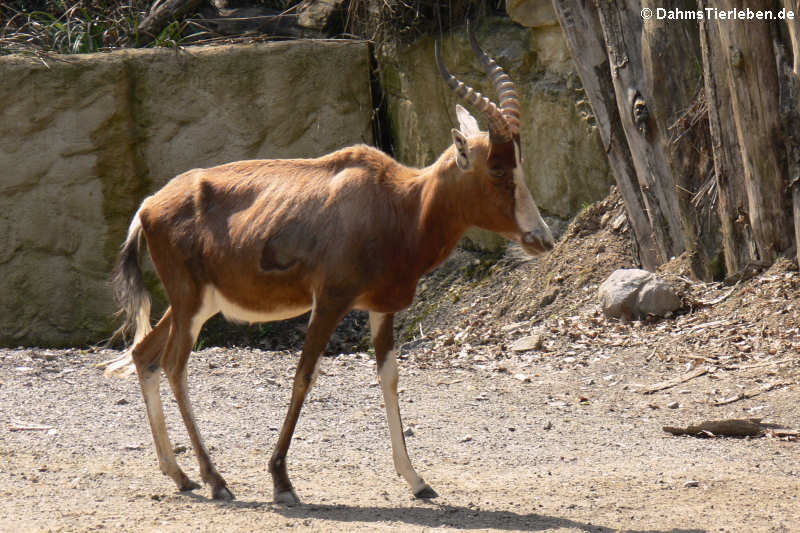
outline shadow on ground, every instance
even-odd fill
[[[613,533],[621,530],[600,525],[533,513],[521,514],[510,511],[486,511],[467,507],[439,504],[433,504],[429,507],[389,507],[307,504],[296,506],[281,506],[268,502],[234,500],[230,502],[217,502],[218,504],[250,509],[263,508],[291,519],[312,519],[339,522],[395,522],[418,526],[437,528],[442,526],[459,529],[481,529],[539,531],[566,528],[572,528],[595,533]],[[626,533],[707,533],[706,529],[669,529],[667,530],[625,530]],[[197,500],[214,501],[190,492],[189,496]]]

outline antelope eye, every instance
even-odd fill
[[[505,169],[501,168],[493,168],[495,169],[490,169],[489,174],[494,178],[499,179],[504,178],[506,174]]]

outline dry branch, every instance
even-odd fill
[[[689,373],[677,378],[655,384],[642,391],[643,394],[650,394],[667,389],[701,376],[709,372],[708,367],[700,367]]]
[[[748,365],[735,367],[736,369],[741,370],[747,370],[765,367],[773,365],[777,365],[793,361],[797,357],[788,357],[783,359],[775,361],[769,361]]]
[[[767,384],[761,387],[744,392],[734,396],[714,403],[713,405],[718,406],[726,405],[744,399],[752,398],[780,386],[786,385],[786,382],[774,382],[776,383]]]
[[[800,437],[800,431],[796,430],[788,429],[771,429],[766,432],[767,435],[778,438],[787,438],[790,440]]]
[[[196,9],[200,4],[202,0],[166,0],[162,2],[156,2],[148,15],[142,20],[138,26],[138,46],[144,46],[152,42],[161,32],[171,20],[178,18]]]
[[[760,423],[760,419],[725,419],[727,420],[705,421],[696,425],[691,425],[684,428],[665,426],[663,430],[674,435],[687,435],[699,437],[730,436],[736,437],[755,436],[760,436],[766,427]]]
[[[728,292],[719,297],[712,300],[702,300],[697,303],[703,306],[712,306],[720,303],[732,295],[738,287],[739,283],[738,281]]]

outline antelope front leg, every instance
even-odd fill
[[[286,458],[288,450],[304,400],[313,383],[320,356],[339,321],[347,309],[346,305],[327,309],[316,307],[312,311],[307,334],[302,353],[295,375],[289,409],[280,432],[279,438],[269,463],[269,470],[273,478],[274,490],[274,502],[293,505],[300,503],[288,476]]]
[[[406,447],[399,407],[397,388],[398,382],[398,367],[393,346],[393,314],[385,314],[370,312],[370,319],[371,334],[376,354],[377,369],[384,399],[391,439],[393,459],[397,473],[405,478],[416,498],[434,498],[439,495],[418,475],[411,464]]]

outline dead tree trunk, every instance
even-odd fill
[[[692,202],[711,176],[713,164],[702,90],[702,71],[698,68],[684,68],[694,60],[699,64],[700,59],[697,26],[660,25],[643,21],[639,1],[623,0],[590,4],[580,0],[554,0],[553,4],[597,119],[598,125],[639,246],[639,259],[644,267],[650,270],[687,250],[692,252],[692,265],[697,276],[704,278],[714,277],[713,265],[718,246],[717,221],[699,212]]]
[[[571,51],[576,63],[587,97],[591,103],[600,135],[603,142],[624,203],[638,250],[639,260],[646,269],[653,270],[664,261],[664,254],[653,235],[653,230],[645,210],[645,206],[639,185],[630,150],[626,141],[619,110],[616,101],[609,63],[609,57],[605,47],[600,21],[595,10],[580,8],[580,2],[572,0],[555,0],[554,5]]]
[[[786,145],[788,181],[792,196],[794,233],[797,261],[800,266],[800,0],[784,0],[783,7],[798,15],[792,20],[786,20],[789,45],[782,47],[780,35],[777,36],[775,48],[778,52],[779,77],[781,84],[781,111],[786,118]]]
[[[800,122],[797,106],[797,27],[778,21],[696,19],[670,20],[643,16],[640,0],[552,0],[593,109],[639,245],[640,260],[648,270],[687,250],[694,276],[706,279],[735,274],[752,263],[767,265],[793,244],[790,187],[796,198],[796,226],[800,226],[800,151],[794,132]],[[744,6],[737,0],[725,0],[714,5],[719,9],[769,10],[770,5],[764,0]],[[690,2],[669,2],[664,9],[696,13],[706,6]],[[785,0],[787,4],[797,4],[797,0]]]
[[[721,194],[738,199],[734,204],[720,205],[720,217],[748,226],[742,231],[747,251],[736,249],[737,242],[732,242],[726,261],[736,271],[744,265],[733,265],[732,258],[755,253],[754,260],[765,265],[771,264],[779,252],[788,249],[791,224],[789,218],[785,158],[785,146],[780,113],[780,88],[776,55],[773,45],[774,21],[746,21],[708,20],[702,25],[707,33],[708,49],[719,60],[705,74],[715,87],[727,85],[730,105],[710,108],[711,115],[719,115],[713,120],[726,124],[731,133],[735,132],[736,142],[722,143],[715,147],[715,158],[728,160],[738,157],[741,162],[741,175],[731,179],[717,181]],[[765,11],[772,7],[770,1],[750,1],[746,7],[737,1],[725,0],[716,3],[720,9],[743,8]],[[724,190],[733,187],[736,191]]]

